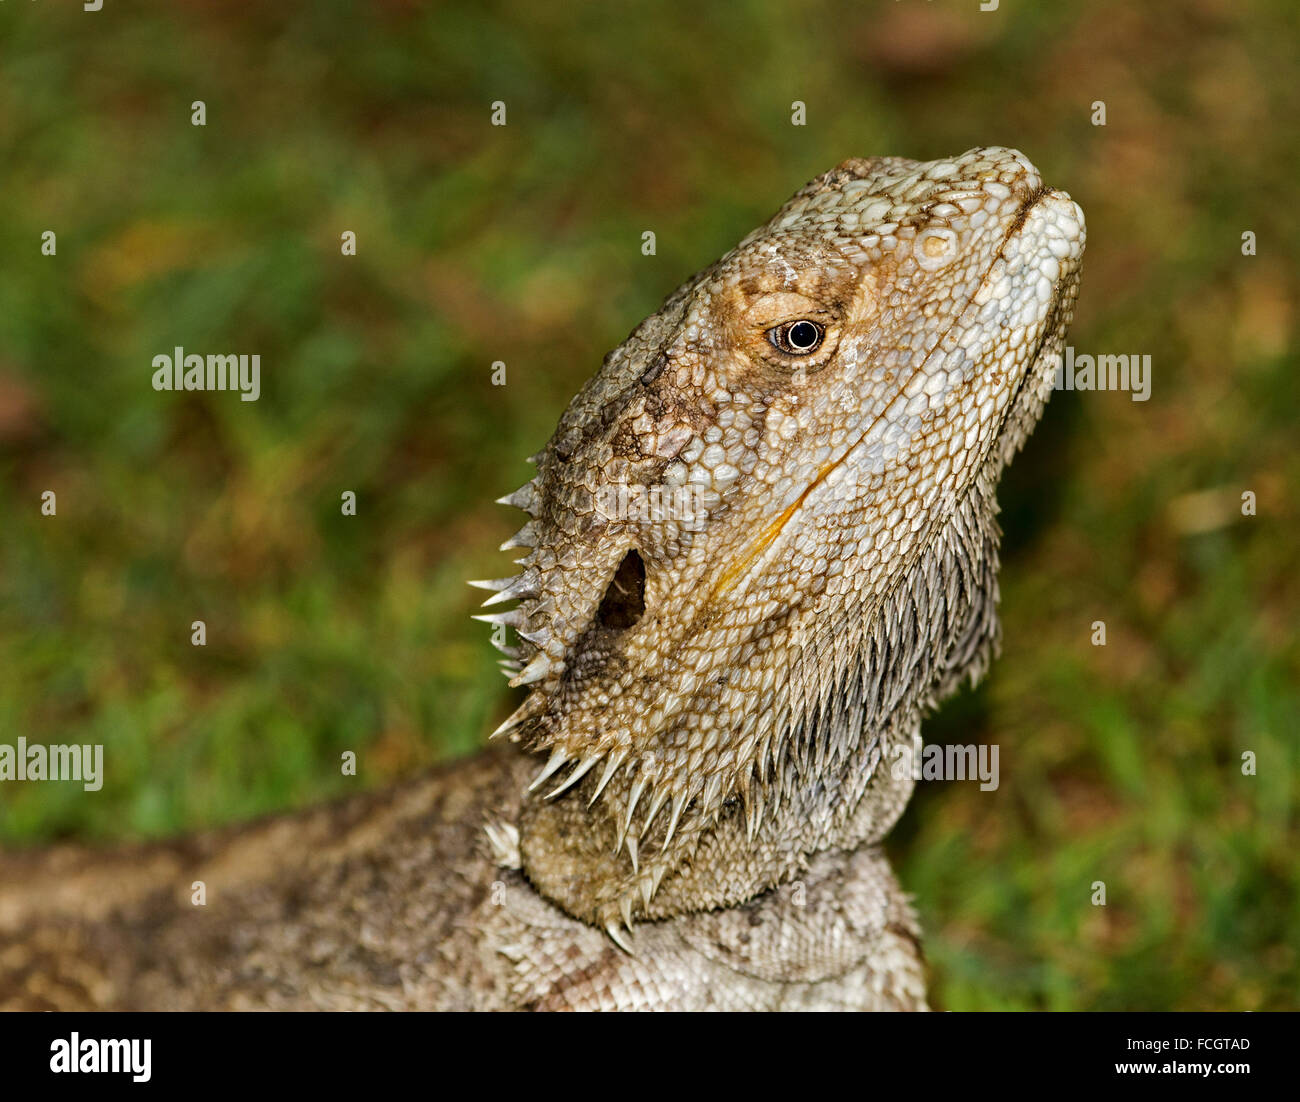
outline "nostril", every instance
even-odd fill
[[[950,229],[942,227],[930,227],[918,235],[917,246],[915,250],[917,262],[923,270],[934,271],[944,267],[957,256],[959,240],[956,233]]]
[[[622,631],[638,622],[645,610],[645,565],[639,553],[634,547],[625,555],[608,587],[596,614],[596,625]]]

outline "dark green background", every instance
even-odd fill
[[[1153,396],[1143,405],[1120,393],[1060,394],[1005,485],[1004,652],[985,685],[952,701],[926,729],[932,740],[999,744],[1002,786],[925,785],[889,846],[921,910],[939,1008],[1295,1008],[1300,987],[1298,857],[1297,433],[1297,20],[1289,3],[1004,3],[992,14],[971,2],[570,4],[107,3],[104,11],[9,0],[0,18],[0,740],[103,742],[108,782],[93,796],[72,784],[6,785],[0,792],[0,843],[155,835],[244,818],[387,782],[476,745],[512,705],[464,579],[509,573],[508,556],[493,551],[519,519],[491,501],[520,483],[569,396],[609,350],[682,279],[726,250],[807,179],[851,155],[946,156],[979,144],[1016,145],[1087,211],[1090,240],[1072,345],[1079,351],[1152,355]],[[179,343],[193,351],[261,353],[263,398],[153,392],[150,359]],[[339,776],[342,750],[359,752],[360,777]],[[39,515],[43,490],[58,492],[58,518]],[[1259,516],[1238,515],[1242,490],[1258,495]],[[488,125],[492,100],[508,104],[508,126]],[[189,645],[193,619],[207,621],[208,646]],[[357,232],[359,256],[339,255],[343,230]],[[345,489],[358,492],[359,516],[339,515]],[[508,386],[489,385],[492,360],[508,364]],[[1092,621],[1106,621],[1108,646],[1089,645]],[[1092,881],[1106,881],[1108,906],[1089,905]],[[1258,256],[1241,256],[1242,231],[1258,233]],[[189,124],[194,99],[207,102],[207,127]],[[39,254],[45,229],[58,233],[57,257]],[[791,101],[807,103],[807,126],[790,125]],[[1090,125],[1092,101],[1106,102],[1107,126]],[[642,231],[657,233],[657,256],[640,254]],[[1244,750],[1258,755],[1258,775],[1240,774]]]

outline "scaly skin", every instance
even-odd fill
[[[910,798],[910,773],[891,768],[901,750],[919,746],[921,717],[963,680],[981,677],[998,643],[996,481],[1040,416],[1072,310],[1084,240],[1082,212],[1014,150],[978,149],[948,161],[851,160],[812,182],[726,257],[682,286],[614,352],[566,410],[531,482],[505,499],[531,515],[510,546],[524,549],[519,576],[484,584],[518,607],[486,617],[519,635],[507,663],[530,695],[500,730],[506,745],[390,793],[210,837],[122,854],[58,853],[0,860],[0,1006],[906,1009],[925,1007],[916,921],[877,847]],[[190,905],[191,881],[207,883],[207,906]]]

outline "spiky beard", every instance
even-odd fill
[[[541,892],[583,919],[605,925],[616,938],[618,920],[629,927],[637,914],[651,919],[698,908],[692,867],[703,849],[744,844],[773,855],[768,887],[796,874],[808,856],[828,847],[878,840],[889,830],[910,794],[912,780],[881,767],[895,745],[913,741],[921,714],[967,678],[981,677],[997,644],[997,527],[993,517],[993,483],[982,476],[885,597],[872,607],[848,607],[828,616],[796,609],[766,625],[766,662],[780,648],[784,681],[770,708],[751,708],[724,732],[729,750],[708,776],[688,767],[655,774],[652,762],[672,759],[671,732],[657,733],[649,744],[622,747],[614,739],[569,741],[563,718],[540,712],[521,734],[530,748],[550,755],[531,788],[550,797],[530,801],[522,824],[524,869]],[[581,832],[541,825],[572,804],[586,813]],[[605,847],[598,876],[590,869],[592,841]],[[713,905],[746,898],[753,886],[738,887],[736,900],[719,899]],[[556,846],[569,850],[572,860],[556,863]]]

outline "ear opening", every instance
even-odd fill
[[[637,623],[645,611],[645,584],[646,576],[644,563],[637,549],[633,548],[628,551],[611,580],[596,614],[596,625],[615,630],[623,630]]]

